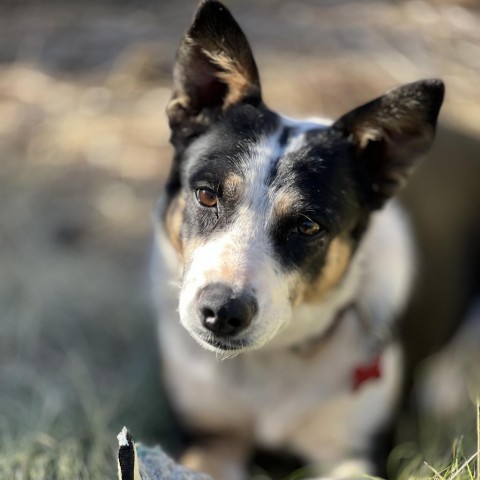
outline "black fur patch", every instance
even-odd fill
[[[317,276],[323,265],[328,244],[330,240],[340,233],[352,231],[363,212],[356,193],[350,152],[351,146],[331,129],[312,131],[308,145],[283,157],[278,163],[276,175],[270,188],[274,190],[286,185],[292,186],[294,191],[298,193],[298,198],[293,199],[290,213],[270,227],[279,263],[288,268],[299,269],[310,278]],[[305,214],[310,219],[320,224],[324,231],[322,235],[312,238],[303,236],[294,232],[295,225],[305,219]]]

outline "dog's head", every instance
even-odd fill
[[[372,211],[380,208],[403,187],[419,158],[431,145],[444,90],[441,80],[426,80],[399,87],[343,116],[333,124],[293,121],[274,113],[263,104],[257,67],[245,36],[226,8],[216,0],[207,0],[201,4],[190,28],[181,42],[174,71],[174,93],[167,107],[175,156],[168,184],[164,220],[169,237],[185,263],[180,298],[180,321],[203,346],[218,351],[239,351],[260,347],[273,338],[279,330],[290,324],[292,309],[299,304],[320,302],[341,284]]]

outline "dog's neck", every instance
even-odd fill
[[[383,341],[391,331],[393,323],[407,303],[414,275],[414,252],[410,228],[405,214],[397,203],[391,202],[386,208],[373,214],[371,223],[355,254],[350,266],[342,282],[319,303],[302,304],[294,307],[291,321],[263,348],[274,349],[295,346],[311,341],[312,337],[322,339],[338,320],[339,315],[347,307],[355,304],[364,315],[359,315],[359,321],[367,321],[373,337]]]

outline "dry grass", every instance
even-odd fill
[[[441,455],[441,448],[433,449],[429,446],[430,453],[428,455],[431,460],[425,460],[425,456],[419,453],[415,447],[408,452],[404,445],[404,458],[395,460],[400,460],[405,464],[398,475],[399,480],[429,479],[430,480],[479,480],[480,474],[480,405],[477,400],[475,408],[472,408],[472,417],[476,410],[476,425],[475,432],[470,431],[466,437],[460,437],[455,440],[451,447],[450,453]],[[398,450],[391,455],[396,455],[401,456]],[[474,439],[476,436],[476,444]]]

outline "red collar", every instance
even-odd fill
[[[354,368],[352,375],[352,389],[354,392],[359,390],[359,389],[363,383],[369,380],[375,380],[380,379],[382,375],[381,366],[381,355],[379,354],[373,359],[371,363],[367,364],[360,365]]]

